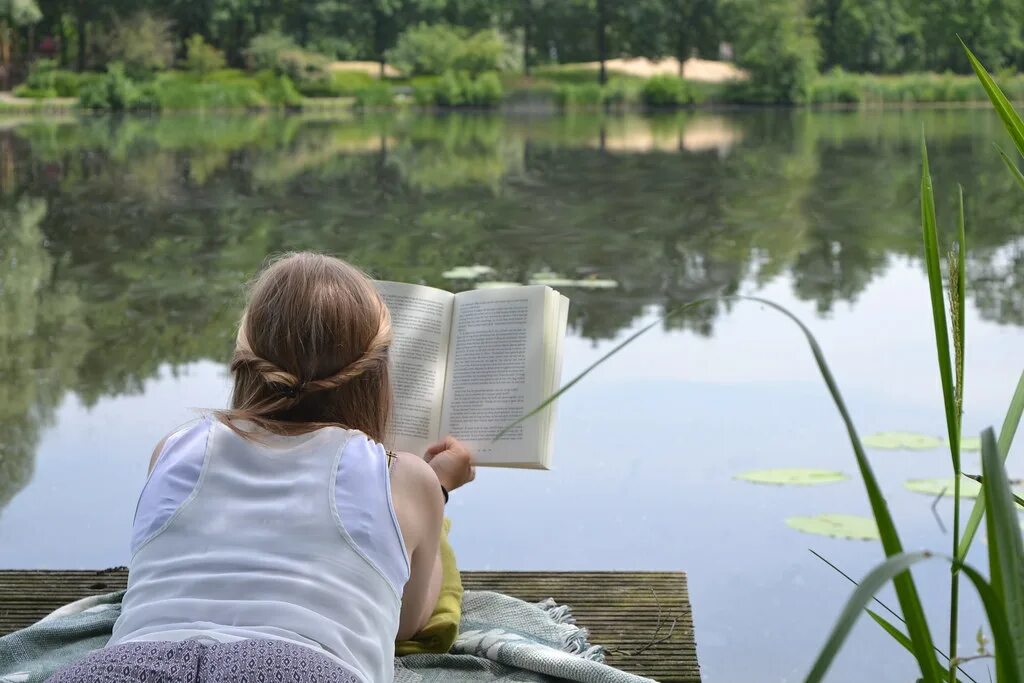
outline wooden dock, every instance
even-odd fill
[[[660,681],[694,683],[701,681],[685,574],[670,572],[463,572],[463,581],[466,589],[498,591],[533,603],[550,597],[572,607],[577,623],[590,631],[591,641],[607,648],[607,664]],[[123,589],[127,581],[127,570],[119,568],[99,571],[0,571],[0,635],[25,627],[59,607],[82,597]]]

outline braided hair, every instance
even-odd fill
[[[371,280],[357,268],[337,258],[311,253],[294,253],[273,261],[252,283],[230,367],[234,382],[231,409],[217,413],[221,419],[243,436],[251,433],[238,423],[247,422],[275,433],[298,434],[329,425],[361,430],[376,441],[384,441],[392,402],[388,371],[388,354],[392,339],[390,315]]]

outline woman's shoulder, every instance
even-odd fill
[[[200,432],[204,433],[209,430],[212,418],[209,414],[204,414],[178,426],[162,438],[157,444],[152,453],[149,468],[150,473],[160,458],[172,449],[187,436],[194,435]]]

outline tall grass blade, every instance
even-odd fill
[[[973,584],[981,600],[993,637],[994,648],[999,655],[995,658],[998,683],[1020,683],[1021,668],[1016,653],[1020,650],[1016,648],[1004,604],[1000,600],[992,585],[974,568],[951,559],[955,563],[959,565],[959,569]]]
[[[909,568],[920,561],[935,557],[946,560],[956,565],[975,587],[986,613],[993,636],[993,641],[996,651],[1009,656],[996,658],[998,683],[1019,683],[1018,672],[1022,670],[1014,655],[1016,649],[1007,615],[996,591],[979,572],[968,565],[963,565],[950,558],[943,558],[925,551],[893,555],[870,571],[862,580],[847,602],[805,681],[809,683],[821,681],[862,611],[866,611],[891,635],[904,646],[910,646],[916,657],[917,653],[912,641],[896,627],[865,607],[885,584],[899,576],[909,574]],[[940,662],[932,655],[934,670],[941,672],[943,668]],[[923,680],[927,682],[941,680],[942,673],[930,678],[926,673]],[[955,666],[958,662],[954,659],[950,664]]]
[[[930,557],[929,552],[916,552],[912,553],[902,553],[891,556],[873,569],[864,577],[847,602],[837,621],[805,680],[806,683],[817,683],[823,680],[827,671],[849,634],[860,615],[879,590],[899,575],[906,575],[912,565]],[[932,664],[931,669],[941,671],[942,667],[931,655]],[[940,678],[934,676],[930,678],[926,675],[925,681],[938,681]],[[913,642],[907,637],[907,643],[915,650]]]
[[[870,609],[864,609],[867,613],[887,634],[913,655],[913,646],[910,640],[902,630],[879,614]],[[962,674],[970,681],[977,683],[977,681],[968,673],[957,667],[958,671]],[[936,666],[942,669],[945,665],[941,660],[937,659]],[[948,662],[949,658],[945,654],[937,650]],[[957,677],[956,681],[963,681]]]
[[[1020,525],[1010,485],[999,452],[994,433],[990,428],[982,433],[982,468],[986,493],[987,533],[992,587],[1000,603],[1004,605],[1010,629],[1014,652],[999,652],[1001,658],[1008,658],[1014,654],[1018,670],[1024,671],[1024,544],[1021,537]]]
[[[939,369],[943,395],[951,457],[955,475],[960,473],[960,458],[959,435],[949,341],[949,333],[947,323],[938,242],[934,195],[928,160],[926,144],[922,138],[921,149],[922,159],[921,194],[921,209],[925,256]]]
[[[1002,148],[997,147],[997,149],[1007,167],[1022,188],[1024,188],[1024,173],[1022,173],[1017,165],[1005,152]]]
[[[1008,456],[1010,448],[1024,412],[1024,373],[1022,371],[999,433],[998,450],[1001,459],[1005,461]],[[957,560],[964,561],[985,513],[987,496],[984,486],[975,502],[970,516],[964,530],[956,556]]]
[[[1012,137],[1019,152],[1024,155],[1024,123],[1014,109],[1008,100],[982,64],[964,42],[961,38],[960,41],[975,72],[993,105],[1003,122],[1006,129]]]

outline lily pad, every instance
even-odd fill
[[[980,452],[981,448],[981,439],[977,436],[961,437],[961,451],[969,451]]]
[[[477,289],[494,289],[512,287],[518,287],[522,286],[521,283],[505,281],[486,281],[477,283],[474,288]]]
[[[905,432],[884,432],[870,435],[863,439],[863,444],[869,448],[889,450],[929,450],[937,448],[943,445],[943,440],[929,435]]]
[[[494,273],[494,269],[488,266],[478,265],[470,266],[458,266],[442,273],[442,277],[447,279],[462,280],[473,280],[485,275],[490,275]]]
[[[948,478],[920,479],[907,481],[904,486],[911,491],[936,497],[942,493],[943,496],[954,497],[954,478]],[[972,479],[965,477],[961,481],[961,498],[976,498],[983,486]],[[1016,494],[1020,495],[1023,482],[1019,480],[1009,480]]]
[[[833,483],[848,479],[847,475],[840,472],[820,469],[806,468],[782,468],[778,469],[756,470],[738,474],[736,479],[758,484],[783,485],[796,485],[803,486]]]
[[[911,491],[935,497],[940,495],[952,497],[954,493],[954,480],[951,476],[947,478],[917,479],[907,481],[904,486]],[[962,477],[961,484],[961,498],[976,498],[981,490],[981,485],[973,480]]]
[[[854,515],[828,513],[811,516],[804,516],[790,517],[785,520],[786,524],[792,528],[805,533],[852,540],[876,540],[880,538],[876,523],[872,518]]]

